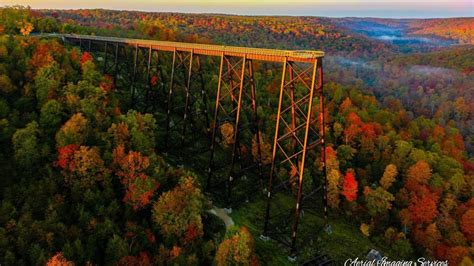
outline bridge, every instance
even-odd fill
[[[251,190],[257,187],[266,199],[262,217],[262,240],[274,239],[290,247],[290,258],[295,257],[298,251],[297,238],[298,226],[306,210],[310,211],[315,204],[315,195],[321,195],[326,227],[328,218],[325,141],[325,112],[323,88],[323,71],[322,60],[325,54],[320,51],[294,51],[134,39],[81,35],[62,34],[56,36],[93,54],[102,64],[103,72],[113,78],[117,88],[130,88],[124,92],[130,97],[132,106],[142,105],[146,108],[161,107],[164,117],[164,151],[184,151],[187,147],[209,142],[199,151],[190,152],[194,156],[205,156],[207,160],[207,179],[206,190],[216,196],[222,196],[229,209],[241,200],[238,193],[244,187]],[[271,109],[275,118],[261,121],[258,111],[258,92],[255,71],[257,64],[270,64],[268,68],[279,72],[281,78],[274,83],[279,85],[277,108],[271,108],[271,99],[264,99],[268,103],[261,107]],[[263,160],[261,127],[264,123],[272,125],[274,129],[270,162]],[[189,141],[201,133],[207,138],[196,141]],[[218,77],[213,86],[205,85],[213,83],[213,77]],[[248,152],[250,146],[257,152]]]

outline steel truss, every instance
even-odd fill
[[[321,185],[323,190],[324,212],[326,222],[327,222],[326,189],[325,139],[324,103],[322,67],[322,59],[318,59],[312,64],[301,65],[284,60],[275,130],[272,154],[272,161],[267,196],[263,235],[263,239],[270,237],[278,239],[289,246],[291,250],[291,256],[296,256],[297,250],[297,233],[305,198],[310,198],[321,188],[315,174],[305,175],[305,171],[309,171],[312,165],[307,166],[306,161],[310,159],[308,155],[317,146],[321,147],[320,155],[323,181]],[[294,201],[294,209],[284,208],[288,201],[284,197],[274,201],[277,193],[289,192]],[[314,99],[317,93],[319,97],[319,109],[314,104]],[[279,208],[271,213],[272,203]],[[291,237],[289,242],[284,236],[289,232]],[[305,178],[313,178],[305,182]]]
[[[183,152],[190,145],[195,143],[196,132],[203,131],[204,135],[208,135],[210,130],[210,122],[208,112],[208,103],[204,80],[202,72],[201,60],[199,55],[195,55],[193,50],[187,52],[177,51],[176,48],[173,52],[173,56],[169,89],[167,99],[165,147],[166,149],[179,147]],[[180,144],[174,144],[171,138],[173,131],[179,135]],[[192,82],[197,80],[199,82]]]
[[[325,221],[326,225],[328,220],[325,142],[325,120],[322,59],[325,53],[317,51],[291,51],[154,41],[78,35],[60,35],[63,39],[79,45],[83,50],[96,51],[103,54],[103,72],[111,75],[118,87],[129,88],[132,107],[144,103],[146,109],[151,106],[163,106],[166,117],[164,126],[166,130],[165,141],[168,150],[183,150],[193,142],[188,140],[199,131],[210,137],[207,177],[207,190],[215,195],[220,193],[225,197],[228,208],[239,200],[236,187],[243,183],[256,188],[254,180],[244,182],[248,173],[254,173],[266,194],[266,206],[264,214],[262,239],[272,238],[289,246],[291,257],[295,257],[298,249],[297,238],[298,227],[305,211],[310,212],[316,196],[322,194]],[[272,150],[272,158],[267,189],[264,184],[264,170],[261,162],[260,123],[257,112],[257,93],[254,80],[254,60],[283,63]],[[217,93],[205,87],[201,56],[220,56]],[[214,107],[212,120],[208,114],[208,100],[215,95],[215,102],[209,101]],[[251,151],[253,137],[257,142],[257,158],[253,158]],[[163,70],[169,62],[170,54],[173,58],[167,76]],[[223,136],[224,124],[230,134]],[[314,167],[313,162],[319,157],[320,162]]]
[[[215,103],[214,115],[211,138],[210,157],[208,172],[207,189],[211,190],[216,187],[221,187],[225,183],[226,190],[225,194],[228,207],[232,207],[233,189],[236,181],[241,178],[246,178],[246,174],[253,169],[257,168],[258,174],[261,184],[263,184],[263,176],[261,158],[260,134],[257,110],[256,92],[254,83],[253,66],[253,62],[245,56],[241,57],[230,57],[222,54],[219,71],[218,85]],[[231,152],[231,157],[224,161],[222,166],[215,165],[215,157],[216,149],[218,145],[222,148],[228,148]],[[230,127],[232,136],[224,140],[224,136],[219,137],[218,131],[222,130],[223,126]],[[257,158],[251,158],[252,138],[256,138],[257,154]],[[224,174],[225,179],[216,180],[216,173],[223,168],[228,172]]]

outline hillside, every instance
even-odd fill
[[[229,227],[209,210],[228,206],[226,185],[211,189],[206,186],[209,166],[209,137],[205,122],[196,119],[189,123],[189,139],[182,139],[181,128],[166,129],[180,120],[183,113],[174,114],[168,122],[167,114],[173,55],[160,53],[159,72],[137,74],[129,68],[133,59],[131,51],[118,62],[122,64],[113,76],[103,72],[108,66],[101,51],[86,52],[58,38],[43,38],[35,34],[46,32],[74,33],[275,48],[324,50],[325,94],[327,193],[330,229],[324,226],[322,189],[307,197],[298,230],[300,247],[296,263],[301,263],[320,255],[329,256],[337,266],[349,258],[363,257],[374,248],[392,260],[415,260],[420,257],[449,261],[450,265],[472,265],[474,236],[474,128],[472,55],[472,47],[447,44],[429,47],[422,43],[389,43],[368,34],[375,23],[385,34],[388,27],[411,28],[413,20],[364,19],[356,22],[362,26],[357,31],[348,26],[354,19],[303,17],[258,17],[95,10],[33,10],[18,7],[0,9],[0,175],[0,265],[187,265],[290,265],[288,248],[275,240],[261,241],[271,159],[282,65],[257,62],[254,66],[258,104],[259,131],[247,133],[248,143],[238,143],[239,156],[244,156],[254,163],[259,161],[257,143],[261,143],[262,168],[265,173],[263,183],[254,172],[240,177],[233,190],[243,198],[231,206],[235,227]],[[215,58],[202,57],[203,78],[188,79],[193,89],[198,89],[204,99],[195,101],[197,113],[215,113],[219,63]],[[283,179],[286,192],[274,197],[274,202],[294,212],[295,192],[298,184],[294,167],[278,166],[274,174]],[[216,129],[216,165],[227,167],[235,130],[227,120]],[[311,149],[305,172],[305,187],[320,188],[325,184],[320,150]],[[134,99],[129,81],[137,88],[154,88],[145,97]],[[227,184],[228,173],[216,169],[214,176]],[[175,83],[184,84],[185,74],[176,72]],[[183,93],[172,100],[182,104],[188,97]],[[304,95],[299,85],[295,90],[297,96]],[[243,122],[252,121],[250,115],[243,115]],[[284,222],[273,226],[289,229]],[[178,149],[169,145],[183,143]],[[205,98],[209,107],[202,107]],[[308,110],[317,116],[318,110]]]
[[[448,39],[456,40],[460,44],[474,44],[474,18],[454,18],[450,19],[435,19],[417,20],[410,23],[409,28],[409,33],[415,35],[432,35],[437,36]]]

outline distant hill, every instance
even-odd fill
[[[398,65],[427,65],[455,69],[465,74],[474,74],[474,46],[460,46],[462,47],[457,47],[429,53],[419,53],[407,55],[399,56],[395,58],[392,62]]]
[[[399,44],[417,44],[427,46],[444,46],[454,44],[474,44],[474,18],[460,18],[438,19],[392,19],[370,18],[342,18],[340,19],[333,19],[335,23],[352,31],[363,34],[370,37]]]
[[[474,18],[451,18],[447,19],[437,19],[415,20],[409,24],[409,33],[416,35],[433,35],[441,37],[455,40],[461,44],[474,44]]]
[[[395,47],[388,43],[381,42],[347,30],[336,23],[333,18],[309,17],[270,17],[206,14],[159,13],[128,11],[96,10],[43,10],[39,12],[56,18],[67,25],[63,30],[76,32],[98,34],[116,34],[122,36],[128,34],[133,37],[205,43],[210,43],[270,48],[289,49],[306,49],[323,50],[327,53],[354,57],[373,58],[394,53]]]

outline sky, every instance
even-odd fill
[[[33,8],[42,9],[62,9],[98,8],[125,10],[134,10],[160,12],[212,13],[217,13],[247,15],[276,15],[345,17],[349,16],[366,17],[413,18],[448,17],[474,17],[474,0],[357,0],[31,0],[27,1],[9,0],[0,0],[0,6],[7,5],[28,5]]]

